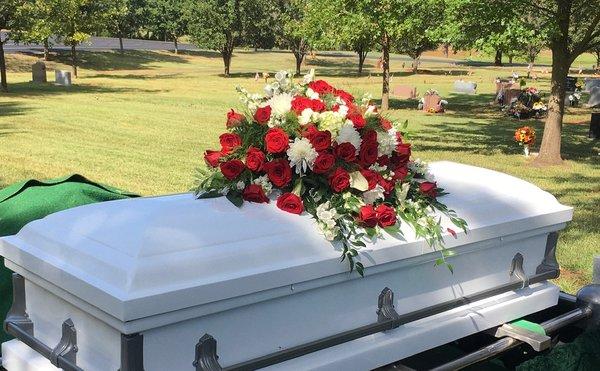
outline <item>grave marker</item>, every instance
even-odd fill
[[[71,86],[71,72],[67,71],[57,70],[55,70],[55,83],[59,85],[66,86]]]
[[[593,107],[600,106],[600,86],[595,86],[591,89],[589,99],[587,105],[589,107]]]
[[[458,80],[454,82],[454,92],[458,93],[467,94],[476,94],[477,83],[470,81]]]
[[[47,81],[46,66],[44,62],[38,61],[32,65],[32,81],[35,83],[46,83]]]
[[[393,88],[393,95],[403,99],[415,99],[417,96],[417,91],[416,87],[413,87],[404,85],[400,85]]]

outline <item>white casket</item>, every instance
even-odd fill
[[[196,200],[192,193],[107,202],[66,210],[26,225],[17,235],[0,239],[0,254],[6,258],[6,266],[15,272],[15,303],[5,326],[19,338],[3,344],[4,367],[13,370],[55,370],[50,361],[66,370],[214,370],[235,365],[234,369],[280,369],[363,370],[377,367],[557,304],[559,290],[546,280],[559,275],[554,255],[557,234],[572,217],[572,209],[557,202],[553,196],[531,184],[501,173],[446,161],[430,164],[439,185],[450,193],[441,200],[468,221],[469,233],[445,237],[446,244],[455,254],[449,258],[455,273],[433,263],[441,255],[404,228],[404,239],[385,237],[361,250],[360,259],[366,267],[364,278],[349,272],[346,262],[340,264],[340,252],[320,235],[309,216],[298,216],[279,211],[274,204],[246,204],[239,210],[224,198]]]

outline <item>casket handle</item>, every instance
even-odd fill
[[[62,325],[62,335],[58,344],[55,348],[51,348],[35,337],[33,323],[26,312],[26,304],[24,279],[20,274],[13,273],[12,277],[13,289],[13,303],[4,323],[4,330],[49,360],[53,365],[66,371],[82,371],[84,370],[76,365],[76,354],[78,350],[76,340],[76,330],[71,318],[64,321]]]

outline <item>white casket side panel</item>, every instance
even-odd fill
[[[16,265],[43,278],[122,321],[127,321],[246,295],[341,274],[343,279],[357,279],[347,275],[347,265],[339,262],[340,252],[321,236],[308,215],[300,217],[282,212],[272,203],[268,205],[247,203],[239,210],[224,198],[197,200],[190,194],[177,195],[107,202],[70,209],[28,224],[16,235],[0,239],[0,254]],[[558,203],[553,196],[526,182],[504,174],[470,166],[446,162],[430,164],[440,186],[450,193],[441,200],[469,222],[469,234],[459,233],[457,239],[446,237],[447,247],[461,246],[543,228],[560,229],[571,219],[572,209]],[[387,236],[361,250],[361,258],[366,267],[379,271],[382,264],[417,258],[432,251],[424,241],[414,239],[411,230],[403,226],[405,240]],[[438,256],[432,254],[423,259],[432,260]]]

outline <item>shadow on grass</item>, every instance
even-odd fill
[[[114,74],[109,74],[103,73],[105,74],[98,74],[90,76],[86,76],[85,79],[103,78],[112,79],[121,79],[128,80],[126,79],[135,80],[154,80],[167,79],[180,78],[184,75],[182,73],[168,74],[158,74],[154,75],[142,74],[128,74],[124,75]]]
[[[21,130],[17,130],[13,125],[6,123],[0,123],[0,140],[4,137],[16,134],[22,133],[26,133],[28,131]],[[2,107],[0,104],[0,117],[2,117],[2,113],[1,108]],[[17,114],[21,114],[23,113],[19,113]]]
[[[148,51],[140,51],[129,50],[122,53],[118,51],[77,51],[78,62],[78,66],[85,69],[102,71],[119,70],[128,70],[144,68],[147,69],[151,63],[190,63],[186,59],[181,56],[164,52]],[[57,53],[55,61],[65,64],[70,65],[71,61],[70,53],[65,51],[61,51]]]
[[[16,116],[25,114],[25,112],[29,110],[29,108],[20,103],[14,102],[0,102],[0,117],[12,116]],[[0,136],[4,128],[3,126],[0,126]]]
[[[42,84],[30,82],[25,82],[10,84],[9,89],[9,95],[15,97],[27,97],[64,94],[85,93],[92,93],[96,94],[111,93],[136,92],[151,93],[165,91],[158,89],[121,88],[99,86],[83,84],[81,86],[76,80],[72,86],[63,86],[50,83]]]

